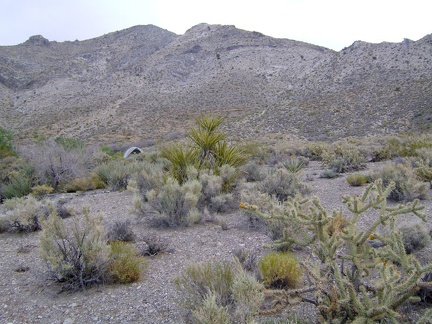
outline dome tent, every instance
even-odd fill
[[[123,156],[123,158],[127,158],[130,156],[128,155],[134,154],[138,154],[142,153],[142,150],[140,148],[136,147],[129,147],[131,148],[127,149]]]

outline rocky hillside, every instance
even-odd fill
[[[226,117],[228,131],[239,137],[261,137],[273,133],[296,134],[313,139],[334,139],[342,136],[416,130],[432,130],[432,34],[416,42],[408,40],[398,43],[371,44],[358,41],[339,52],[298,41],[272,38],[257,32],[249,32],[230,26],[199,24],[181,36],[151,25],[134,27],[89,40],[57,43],[34,35],[21,45],[0,47],[0,126],[10,129],[23,140],[35,135],[80,137],[89,142],[128,142],[149,139],[169,138],[183,133],[199,114],[207,112],[216,113]]]

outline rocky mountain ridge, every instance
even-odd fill
[[[230,26],[198,24],[181,36],[155,26],[137,26],[89,40],[57,43],[47,40],[41,36],[33,36],[21,45],[0,47],[0,126],[10,129],[22,140],[38,135],[79,137],[89,142],[107,143],[169,138],[181,135],[199,114],[211,112],[226,117],[226,130],[239,138],[263,137],[269,134],[293,134],[312,139],[330,140],[345,136],[407,131],[431,131],[432,125],[432,33],[417,41],[404,40],[400,43],[371,44],[359,41],[339,52],[322,47],[288,39],[275,39],[256,32],[249,32]]]

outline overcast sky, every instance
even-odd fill
[[[201,0],[0,0],[0,45],[15,45],[26,41],[30,36],[39,34],[52,41],[81,40],[97,37],[105,34],[137,25],[152,24],[178,34],[183,34],[186,30],[199,23],[234,25],[238,28],[253,31],[257,31],[272,37],[293,39],[327,47],[338,51],[358,40],[376,43],[384,41],[400,42],[405,38],[416,40],[432,32],[432,0],[426,0],[300,0],[215,0],[211,1]]]

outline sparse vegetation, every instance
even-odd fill
[[[398,202],[401,201],[412,201],[415,199],[424,199],[427,188],[426,184],[418,180],[415,171],[409,165],[403,164],[397,164],[392,162],[388,162],[378,171],[371,173],[371,177],[373,180],[382,179],[384,185],[386,186],[390,184],[390,182],[394,182],[395,186],[388,196],[389,200]]]

